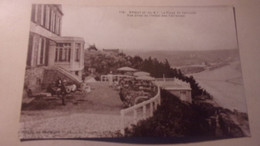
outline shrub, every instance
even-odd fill
[[[194,111],[192,104],[182,102],[179,98],[173,95],[166,90],[162,90],[161,94],[162,98],[161,106],[158,107],[157,111],[154,112],[154,116],[148,119],[141,121],[139,121],[137,125],[133,125],[131,130],[129,129],[126,130],[126,136],[134,136],[141,137],[145,136],[152,137],[182,137],[186,136],[207,135],[213,135],[214,133],[207,123],[204,117],[199,114],[195,109]]]

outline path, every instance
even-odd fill
[[[77,104],[68,101],[66,106],[58,106],[54,109],[48,110],[38,110],[22,111],[21,120],[20,124],[21,128],[19,134],[21,139],[48,138],[75,138],[98,137],[113,137],[116,135],[118,136],[120,128],[120,111],[122,108],[122,103],[119,97],[118,92],[109,87],[108,84],[104,83],[96,82],[98,83],[90,83],[92,91],[85,96],[77,97],[72,97],[79,100]],[[58,99],[57,102],[61,102]]]
[[[91,114],[81,113],[79,114],[74,114],[66,116],[58,117],[54,117],[50,118],[31,121],[21,123],[20,136],[22,139],[26,139],[57,138],[78,138],[101,137],[112,137],[119,133],[120,125],[120,117],[116,115],[109,115]]]
[[[120,99],[118,91],[116,91],[110,87],[109,87],[108,83],[97,82],[95,83],[90,83],[92,90],[89,94],[86,95],[85,100],[87,100],[92,103],[89,106],[88,104],[90,110],[92,110],[91,113],[105,113],[109,112],[110,113],[119,114],[119,113],[123,106],[122,102]]]

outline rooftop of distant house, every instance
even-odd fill
[[[90,51],[97,51],[98,50],[95,45],[90,45],[89,48],[86,48]]]

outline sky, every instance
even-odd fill
[[[237,43],[235,26],[233,8],[231,7],[95,7],[73,6],[63,5],[62,8],[64,14],[62,22],[62,36],[70,36],[83,37],[85,41],[86,47],[95,44],[98,49],[114,49],[118,48],[122,50],[128,49],[137,50],[205,50],[228,49],[233,49],[237,48]]]

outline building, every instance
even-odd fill
[[[89,48],[86,49],[89,51],[98,51],[98,50],[95,45],[94,43],[94,45],[90,45]]]
[[[76,37],[55,37],[51,39],[55,41],[53,41],[50,43],[49,48],[50,48],[48,60],[48,65],[51,66],[57,66],[62,67],[71,73],[79,77],[80,79],[82,76],[82,72],[84,68],[84,41],[82,38]]]
[[[27,66],[30,67],[35,67],[44,65],[48,65],[48,62],[49,44],[54,41],[50,38],[53,37],[60,37],[61,35],[61,22],[63,14],[60,5],[48,5],[34,4],[32,5],[31,18],[30,28],[29,43],[27,55]]]
[[[64,73],[62,73],[60,69],[60,74],[66,74],[67,78],[77,78],[77,80],[81,80],[82,76],[82,72],[84,68],[84,39],[77,37],[64,37],[61,35],[62,29],[62,20],[63,14],[61,5],[55,4],[33,4],[32,6],[31,15],[30,30],[28,47],[26,69],[25,82],[25,87],[32,89],[40,88],[45,79],[44,73],[49,69],[62,68]],[[65,73],[66,70],[69,73]],[[67,74],[70,73],[71,75]]]
[[[175,78],[170,78],[169,80],[165,79],[157,80],[156,79],[155,84],[164,89],[168,91],[172,94],[180,98],[180,100],[190,103],[192,103],[191,90],[192,90],[190,86],[190,84]]]

